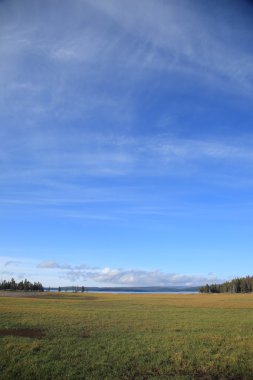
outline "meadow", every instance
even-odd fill
[[[101,380],[126,379],[220,379],[243,379],[248,380],[253,379],[253,294],[102,294],[46,293],[36,294],[13,294],[7,297],[5,293],[0,293],[0,378],[5,380],[10,379],[96,379]]]

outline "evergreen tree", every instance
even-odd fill
[[[199,291],[202,293],[245,293],[252,292],[253,290],[253,276],[245,276],[247,277],[236,278],[230,281],[227,281],[221,284],[209,284],[211,285],[206,284],[206,285],[199,288]]]
[[[26,278],[24,281],[21,281],[18,283],[17,284],[13,277],[10,281],[2,280],[4,281],[0,282],[0,290],[8,290],[31,291],[38,291],[43,292],[44,290],[43,285],[39,282],[30,283]]]

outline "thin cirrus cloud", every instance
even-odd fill
[[[46,261],[39,263],[37,266],[37,268],[50,269],[57,269],[55,268],[62,269],[70,269],[71,267],[70,265],[66,264],[60,264],[54,261]]]
[[[119,149],[116,142],[116,148],[112,142],[105,143],[104,153],[99,156],[94,153],[73,152],[65,156],[63,147],[57,152],[43,154],[43,148],[34,161],[27,167],[23,167],[19,161],[3,170],[1,175],[2,191],[0,198],[0,203],[6,207],[12,207],[27,206],[27,211],[34,206],[55,208],[55,216],[72,219],[77,218],[101,222],[117,221],[125,212],[126,206],[130,210],[136,209],[138,205],[142,208],[148,208],[153,207],[164,210],[171,209],[170,205],[163,204],[166,195],[164,191],[160,191],[159,198],[150,199],[152,194],[143,191],[144,184],[135,185],[132,181],[126,184],[119,184],[119,179],[137,177],[141,178],[150,177],[157,181],[163,178],[173,178],[175,190],[171,189],[171,197],[178,198],[177,187],[177,181],[183,180],[186,176],[202,186],[233,188],[237,185],[244,189],[251,185],[250,180],[253,157],[250,141],[247,145],[236,141],[227,142],[195,140],[156,138],[152,139],[133,140],[120,147],[123,159],[118,160],[119,156],[107,152]],[[88,178],[96,179],[110,178],[111,182],[106,184],[102,182],[85,184],[81,178]],[[18,184],[20,188],[24,188],[22,192],[10,191],[14,184]],[[173,203],[173,208],[180,212],[182,207],[182,203]],[[37,183],[37,188],[33,189],[28,188],[31,182]],[[240,170],[240,182],[238,182],[238,170]],[[181,189],[179,195],[186,191],[186,189]],[[112,203],[119,209],[111,208]],[[195,213],[202,208],[200,204]],[[77,182],[71,186],[70,181]],[[81,209],[77,209],[78,205],[82,205]],[[208,170],[203,170],[208,164]],[[102,205],[108,205],[105,210]],[[117,183],[112,182],[117,178]],[[217,165],[219,165],[219,169],[217,173]],[[158,188],[155,192],[158,196]],[[72,204],[72,208],[66,207]]]
[[[201,81],[218,85],[229,90],[234,88],[250,95],[253,73],[251,62],[251,54],[247,50],[243,51],[239,46],[235,49],[235,39],[239,39],[244,30],[243,23],[239,23],[239,38],[236,31],[231,33],[229,25],[229,16],[224,22],[224,10],[220,7],[210,9],[210,15],[206,12],[207,8],[203,7],[198,0],[190,4],[185,1],[164,3],[151,0],[145,2],[145,7],[133,1],[129,2],[123,6],[116,1],[110,0],[106,2],[94,1],[85,1],[95,14],[101,14],[102,22],[99,29],[103,31],[102,37],[94,26],[88,30],[88,38],[81,43],[75,38],[70,39],[64,47],[55,52],[55,56],[61,60],[86,60],[90,62],[98,62],[99,57],[104,64],[99,69],[109,71],[119,64],[128,70],[132,74],[127,78],[134,81],[142,79],[149,75],[149,70],[171,73],[184,73],[188,75],[197,75]],[[239,13],[245,4],[239,7],[233,2],[234,11]],[[239,21],[232,12],[230,21]],[[113,26],[118,31],[117,38],[112,33]],[[217,28],[217,15],[219,21],[223,21],[222,26]],[[112,58],[116,50],[121,53],[114,56],[113,63]],[[220,32],[224,38],[220,40]]]
[[[7,147],[3,149],[3,153],[6,157],[6,163],[11,161],[11,165],[3,165],[3,176],[7,177],[34,174],[49,176],[56,172],[61,177],[67,176],[74,177],[84,173],[93,176],[118,176],[143,171],[147,174],[173,174],[178,171],[180,164],[194,163],[195,168],[205,160],[209,161],[221,159],[232,162],[252,162],[252,144],[250,139],[230,139],[230,141],[195,139],[186,139],[163,135],[150,138],[132,138],[125,141],[120,136],[112,141],[110,136],[100,136],[100,139],[90,134],[83,137],[84,141],[81,145],[77,140],[73,140],[68,145],[66,141],[61,141],[56,137],[51,136],[51,143],[40,141],[39,146],[35,143],[32,137],[28,136],[25,142],[16,145],[16,151],[11,158]],[[19,159],[23,149],[25,149],[25,154],[21,160]],[[161,170],[154,172],[153,168],[158,166]],[[171,161],[177,166],[172,167],[168,165]],[[27,172],[27,163],[29,168]]]
[[[58,9],[51,7],[49,1],[43,3],[43,8],[38,7],[35,18],[32,11],[27,12],[29,0],[12,8],[14,1],[2,3],[2,36],[1,53],[5,75],[0,78],[1,89],[5,89],[0,106],[4,116],[12,114],[10,127],[1,129],[0,136],[4,144],[0,154],[3,164],[3,178],[23,176],[29,180],[33,177],[52,177],[57,172],[58,176],[67,179],[80,175],[103,176],[117,176],[138,173],[153,174],[155,166],[163,174],[179,172],[178,163],[208,159],[251,159],[250,149],[238,147],[236,138],[231,144],[226,141],[207,141],[199,139],[178,139],[177,135],[146,138],[133,136],[131,129],[138,129],[138,121],[135,104],[141,101],[136,88],[141,87],[152,79],[152,87],[156,94],[164,88],[158,75],[164,75],[169,81],[178,80],[172,87],[184,90],[184,79],[189,80],[193,86],[198,84],[217,89],[217,82],[221,91],[244,92],[246,96],[251,96],[253,73],[250,48],[235,42],[243,36],[247,39],[246,27],[241,15],[248,8],[244,3],[240,8],[234,0],[227,16],[222,6],[204,5],[199,0],[191,3],[183,0],[176,3],[148,0],[145,5],[130,1],[124,4],[111,0],[105,2],[79,0],[74,3],[68,1]],[[81,121],[81,127],[69,133],[60,126],[69,120]],[[19,20],[9,23],[8,14],[12,9]],[[230,23],[237,20],[237,30],[231,32]],[[103,129],[104,133],[93,133],[94,125],[96,130]],[[44,19],[50,17],[45,30]],[[104,120],[110,123],[109,132]],[[53,123],[52,129],[44,126]],[[72,16],[77,21],[71,24]],[[177,165],[169,166],[170,161]],[[31,71],[29,62],[33,62]],[[236,10],[239,16],[235,19]],[[153,78],[158,79],[156,84]],[[114,138],[112,142],[111,131]]]
[[[95,179],[104,178],[116,179],[122,177],[132,178],[133,176],[159,178],[170,177],[178,179],[191,178],[197,183],[205,183],[217,186],[229,188],[237,186],[245,187],[252,186],[249,175],[252,165],[252,144],[250,139],[242,138],[238,140],[231,138],[226,141],[197,139],[198,138],[179,139],[172,136],[158,136],[151,138],[128,138],[88,134],[86,142],[80,143],[76,138],[72,138],[68,145],[65,139],[59,139],[51,137],[51,145],[41,142],[39,148],[27,139],[21,149],[17,147],[16,158],[12,157],[12,163],[4,166],[1,174],[2,192],[0,199],[0,204],[10,207],[28,206],[26,211],[35,206],[41,207],[46,206],[51,209],[55,216],[62,218],[86,220],[101,222],[116,222],[126,217],[126,205],[131,214],[134,210],[153,207],[171,215],[171,206],[162,204],[166,194],[159,193],[160,205],[157,198],[152,200],[147,192],[143,197],[143,186],[130,183],[119,188],[118,184],[111,182],[109,186],[102,183],[85,185],[79,179],[86,177]],[[182,212],[182,204],[173,203],[173,210],[178,214]],[[23,192],[9,191],[16,184],[23,188]],[[89,205],[108,205],[107,209],[86,207]],[[33,190],[29,189],[30,182],[38,183],[37,188]],[[25,143],[27,158],[20,159]],[[120,205],[119,210],[112,210],[111,204]],[[200,204],[194,214],[199,213],[202,208]],[[241,181],[237,183],[238,173],[239,168]],[[207,164],[208,171],[202,172]],[[82,209],[77,209],[78,205],[82,205]],[[53,141],[58,146],[55,150]],[[185,207],[192,213],[192,208]],[[67,205],[73,205],[71,210]],[[76,181],[74,185],[69,182]],[[220,165],[217,173],[217,165]],[[212,205],[210,211],[214,210]],[[207,204],[206,209],[210,208]]]
[[[34,121],[45,120],[46,114],[60,118],[76,118],[81,114],[83,118],[96,108],[101,110],[110,114],[110,119],[119,120],[133,113],[133,103],[137,86],[161,73],[173,81],[175,76],[183,78],[196,77],[194,82],[218,87],[224,91],[242,92],[251,97],[253,72],[251,62],[252,51],[240,42],[242,38],[251,40],[247,32],[247,21],[242,16],[247,10],[246,3],[231,2],[230,11],[227,15],[222,5],[211,5],[208,1],[204,7],[201,1],[190,2],[182,1],[175,3],[150,0],[146,1],[144,6],[131,0],[124,4],[111,0],[104,2],[79,0],[74,3],[67,0],[60,9],[51,7],[49,1],[43,2],[43,8],[39,6],[35,18],[32,11],[27,11],[31,1],[27,0],[11,8],[13,1],[1,3],[3,10],[1,17],[2,31],[1,55],[5,74],[0,80],[5,89],[4,104],[6,112],[14,108],[16,112],[26,116],[23,121],[28,124]],[[13,18],[11,24],[7,14],[12,10],[18,19]],[[237,29],[231,31],[230,24],[236,21]],[[117,87],[124,91],[124,97],[118,95]],[[29,60],[33,61],[33,71],[29,71]],[[76,23],[70,23],[74,17]],[[179,87],[184,85],[179,80]],[[102,89],[105,84],[106,94]],[[15,64],[19,60],[19,67]]]
[[[84,264],[73,266],[72,266],[69,264],[61,264],[55,261],[49,260],[47,261],[43,261],[38,264],[37,263],[37,268],[48,269],[64,269],[62,270],[70,269],[74,270],[95,269],[88,266]]]

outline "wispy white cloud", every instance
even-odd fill
[[[134,129],[138,129],[138,118],[136,114],[136,104],[142,104],[138,90],[144,85],[157,93],[163,90],[163,82],[171,83],[171,92],[175,88],[183,90],[185,80],[191,81],[192,86],[199,85],[235,93],[246,92],[248,97],[253,85],[252,52],[245,44],[234,43],[243,35],[247,38],[247,28],[239,17],[237,29],[231,31],[231,21],[235,20],[235,11],[240,9],[234,0],[224,20],[224,10],[221,5],[209,6],[197,1],[192,3],[182,0],[178,3],[149,0],[137,4],[133,0],[123,3],[111,0],[105,2],[79,0],[74,3],[69,1],[59,9],[51,7],[47,1],[43,6],[37,5],[32,11],[26,12],[29,0],[15,6],[14,10],[8,2],[1,3],[1,39],[0,50],[5,74],[0,77],[0,88],[5,89],[0,104],[1,114],[7,116],[9,126],[0,128],[0,136],[3,143],[0,155],[2,161],[1,176],[4,181],[30,182],[57,177],[66,180],[88,176],[113,177],[135,174],[161,174],[180,173],[183,164],[187,166],[182,172],[188,171],[194,160],[194,172],[198,161],[222,159],[227,160],[252,160],[251,146],[239,146],[237,141],[211,141],[203,139],[182,138],[154,135],[150,138],[136,136]],[[79,127],[65,128],[65,123],[77,123]],[[8,13],[12,10],[14,14],[11,20]],[[76,22],[69,24],[70,18]]]
[[[123,5],[114,0],[104,2],[96,1],[89,1],[89,4],[97,9],[107,16],[107,22],[111,21],[124,30],[127,35],[134,36],[135,42],[135,49],[131,59],[126,60],[127,64],[131,63],[143,70],[151,68],[157,70],[186,73],[197,76],[209,84],[214,83],[232,89],[232,85],[225,82],[230,79],[237,91],[247,90],[248,94],[253,82],[248,80],[253,74],[251,63],[252,55],[247,50],[242,49],[240,45],[233,42],[240,39],[241,33],[245,32],[243,23],[239,24],[239,32],[231,30],[230,21],[240,21],[240,17],[236,18],[232,11],[229,17],[224,19],[224,10],[221,3],[218,7],[212,5],[212,10],[198,2],[190,3],[186,1],[163,3],[165,2],[150,0],[145,2],[145,6],[141,3],[137,4],[133,0]],[[236,12],[244,11],[245,4],[238,5],[233,1],[232,7]],[[138,47],[138,42],[142,43]]]
[[[2,171],[1,178],[6,181],[12,178],[19,181],[38,177],[45,180],[56,177],[64,181],[68,178],[77,178],[84,175],[104,177],[115,177],[133,174],[158,175],[180,174],[180,169],[193,167],[195,173],[204,164],[221,160],[225,163],[245,165],[251,164],[253,158],[251,137],[236,139],[231,138],[230,141],[221,141],[216,139],[182,138],[165,134],[159,136],[124,139],[124,135],[113,138],[109,135],[86,134],[82,133],[76,139],[70,138],[69,143],[64,136],[62,139],[49,133],[40,139],[38,135],[27,135],[25,140],[24,136],[18,143],[18,136],[14,148],[10,149],[11,141],[7,140],[3,152],[5,158],[2,162]],[[21,161],[22,152],[25,152]]]
[[[145,82],[147,86],[151,81],[153,90],[163,87],[159,76],[165,77],[174,86],[184,88],[184,81],[188,80],[194,85],[206,86],[217,90],[243,94],[251,97],[253,83],[252,52],[247,43],[241,44],[242,37],[250,42],[247,30],[249,20],[242,21],[242,16],[247,10],[246,4],[232,1],[228,13],[222,4],[210,5],[196,1],[190,3],[186,0],[175,3],[151,0],[137,3],[132,0],[124,3],[110,0],[104,2],[78,0],[74,2],[68,1],[60,8],[49,6],[49,2],[39,3],[31,11],[29,1],[24,1],[13,8],[8,2],[1,2],[1,44],[0,50],[3,68],[0,83],[4,91],[2,99],[2,108],[8,113],[14,109],[21,116],[24,124],[35,125],[51,118],[59,120],[81,120],[90,121],[90,117],[94,118],[94,111],[98,110],[112,121],[124,120],[126,115],[134,114],[134,105],[139,87]],[[236,22],[237,28],[230,28]]]
[[[64,263],[66,264],[59,263],[55,261],[50,260],[44,261],[43,261],[37,264],[36,268],[51,269],[60,269],[64,270],[68,269],[75,270],[84,270],[91,269],[89,270],[98,269],[93,267],[89,267],[85,264],[82,264],[74,266],[69,264]]]
[[[50,269],[56,269],[54,268],[63,269],[70,269],[71,267],[70,265],[66,264],[60,264],[54,261],[52,261],[48,260],[50,261],[46,261],[40,262],[37,266],[37,268]]]
[[[44,138],[39,138],[41,131],[37,137],[29,134],[17,144],[13,152],[7,143],[5,158],[2,163],[0,181],[2,185],[0,200],[2,215],[9,214],[9,210],[15,208],[15,214],[32,212],[59,218],[78,220],[85,223],[110,223],[121,222],[138,215],[169,217],[192,215],[194,205],[189,205],[189,193],[194,190],[187,189],[188,195],[185,200],[186,189],[183,189],[176,183],[188,178],[198,185],[205,186],[233,188],[238,185],[238,170],[240,170],[240,184],[242,188],[252,186],[251,176],[253,159],[252,148],[252,140],[250,136],[221,140],[217,139],[183,138],[166,134],[146,137],[93,133],[80,133],[80,137],[74,135],[69,138],[48,132],[44,134]],[[214,215],[221,205],[202,205],[198,201],[198,206],[194,213],[200,215]],[[163,179],[173,181],[175,188],[170,189],[170,204],[165,189],[159,191],[156,183]],[[152,178],[153,182],[148,184],[136,183],[135,178],[143,179]],[[232,202],[227,200],[224,210],[225,214],[230,217],[235,205],[229,210],[225,207]],[[252,209],[248,201],[240,210]]]
[[[36,262],[31,259],[24,258],[19,256],[18,257],[12,256],[1,256],[1,252],[0,255],[0,280],[6,279],[10,279],[12,277],[19,279],[23,278],[30,278],[34,280],[32,281],[37,281],[36,278],[37,272],[36,274],[35,263]]]
[[[8,260],[10,261],[6,261],[4,265],[6,266],[4,267],[10,266],[15,266],[13,267],[18,266],[23,262],[16,260]]]

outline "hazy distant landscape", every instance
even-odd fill
[[[130,293],[149,293],[149,292],[153,293],[174,292],[172,293],[183,292],[198,292],[200,287],[185,287],[181,286],[175,287],[161,287],[157,286],[151,287],[152,286],[148,287],[85,287],[85,291],[88,292],[112,292],[125,293],[123,292]],[[61,291],[81,291],[81,288],[80,288],[66,287],[62,286],[64,287],[61,287]],[[51,289],[49,290],[58,291],[58,288],[50,288]],[[49,288],[45,288],[46,292],[47,290],[48,292]]]

